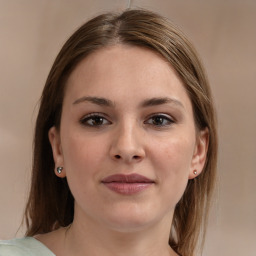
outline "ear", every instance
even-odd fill
[[[193,157],[191,162],[191,166],[189,174],[189,179],[192,179],[196,177],[201,173],[203,169],[207,158],[207,154],[209,141],[209,132],[208,128],[205,128],[205,129],[198,132],[195,146],[194,151]]]
[[[60,135],[59,131],[57,130],[55,126],[54,126],[52,127],[51,127],[48,133],[48,137],[52,148],[53,156],[55,164],[55,168],[54,170],[55,174],[59,177],[64,178],[66,175],[65,169],[63,165],[64,165],[64,161],[63,156],[61,144]],[[57,167],[63,167],[63,171],[60,173],[57,172]]]

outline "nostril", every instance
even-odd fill
[[[134,155],[131,157],[127,156],[126,158],[126,156],[118,155],[114,155],[114,159],[119,160],[121,159],[126,160],[130,160],[128,161],[132,160],[136,160],[136,161],[141,159],[141,156],[139,155]]]

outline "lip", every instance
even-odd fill
[[[137,174],[131,174],[127,175],[121,174],[114,174],[116,175],[112,175],[108,176],[101,181],[101,183],[107,187],[109,189],[117,193],[125,195],[130,195],[138,193],[144,191],[155,183],[154,181],[144,176]]]

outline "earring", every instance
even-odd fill
[[[194,175],[197,175],[197,171],[195,170],[193,171]]]
[[[63,169],[63,167],[57,167],[57,170],[58,174],[61,174]]]

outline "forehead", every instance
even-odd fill
[[[71,74],[67,82],[66,97],[74,99],[83,96],[101,96],[115,100],[118,98],[126,98],[130,95],[134,101],[138,96],[151,97],[159,97],[168,96],[177,97],[185,100],[190,101],[182,82],[172,67],[163,57],[149,49],[135,46],[120,45],[116,45],[101,49],[91,54],[80,62]],[[131,92],[137,92],[132,94]]]

